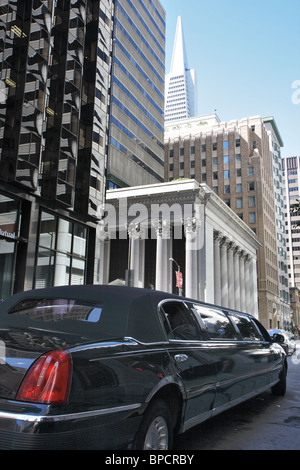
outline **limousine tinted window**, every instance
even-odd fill
[[[202,322],[205,328],[205,330],[208,334],[210,339],[236,339],[236,333],[234,328],[230,321],[227,317],[222,311],[212,308],[208,308],[197,304],[193,304],[193,308],[197,313],[200,317],[200,323]]]
[[[161,307],[168,321],[163,323],[167,331],[167,335],[169,339],[184,340],[200,340],[200,332],[198,326],[191,313],[185,305],[184,303],[176,301],[172,301],[168,302],[164,302]]]
[[[238,314],[231,313],[230,315],[233,320],[236,324],[244,340],[249,340],[253,341],[254,340],[261,341],[262,337],[256,327],[248,317]]]
[[[9,311],[9,314],[26,316],[33,321],[46,322],[55,322],[64,320],[85,321],[95,323],[99,321],[102,313],[102,305],[99,305],[88,302],[80,301],[73,299],[27,299],[19,303]]]

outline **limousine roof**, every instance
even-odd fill
[[[100,324],[87,324],[77,321],[70,326],[70,320],[65,327],[61,321],[59,327],[65,330],[70,328],[73,334],[83,334],[99,339],[133,337],[145,342],[164,341],[165,337],[157,315],[157,305],[161,300],[171,298],[182,300],[184,298],[171,294],[147,289],[102,285],[78,285],[76,286],[63,286],[32,290],[16,294],[8,299],[0,305],[0,329],[4,324],[28,328],[28,318],[20,313],[26,309],[29,301],[33,301],[33,306],[37,300],[72,299],[101,306],[102,311]]]

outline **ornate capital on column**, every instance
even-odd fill
[[[131,239],[139,239],[141,236],[141,229],[140,224],[130,223],[128,227],[128,234]]]
[[[240,256],[241,250],[239,246],[237,245],[235,245],[233,249],[233,251],[234,257],[235,257],[239,258]]]
[[[214,242],[220,244],[222,240],[224,237],[224,236],[221,232],[215,231],[214,230],[213,239],[214,237]]]
[[[195,217],[189,217],[183,220],[183,221],[185,233],[196,233],[198,229],[199,229],[201,225],[201,221]]]
[[[228,244],[229,246],[230,240],[225,236],[221,236],[220,239],[220,245],[221,247],[225,247],[228,248]]]
[[[170,222],[165,219],[156,219],[151,222],[152,227],[155,229],[156,233],[157,236],[161,236],[164,239],[170,239]]]
[[[236,247],[236,245],[231,240],[228,240],[227,245],[228,251],[230,251],[233,255]]]

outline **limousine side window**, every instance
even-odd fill
[[[236,339],[236,333],[234,328],[232,324],[226,315],[220,310],[215,309],[202,306],[194,303],[192,309],[199,315],[200,319],[200,324],[203,323],[205,330],[208,334],[210,339],[222,339],[220,340]]]
[[[233,320],[237,326],[244,340],[245,340],[254,341],[252,340],[261,341],[262,337],[256,327],[248,317],[238,314],[231,313],[230,315]]]
[[[169,339],[184,340],[200,340],[200,332],[197,324],[191,313],[183,302],[169,301],[171,302],[164,302],[161,307],[161,311],[162,310],[167,320],[167,327],[164,321],[165,328],[169,331],[167,331],[167,335]]]

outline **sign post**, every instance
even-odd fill
[[[181,271],[180,272],[180,267],[178,263],[177,263],[175,259],[171,258],[169,258],[169,261],[173,261],[176,265],[177,267],[177,271],[175,271],[176,275],[176,286],[178,289],[178,293],[181,297],[183,294],[183,275]]]

